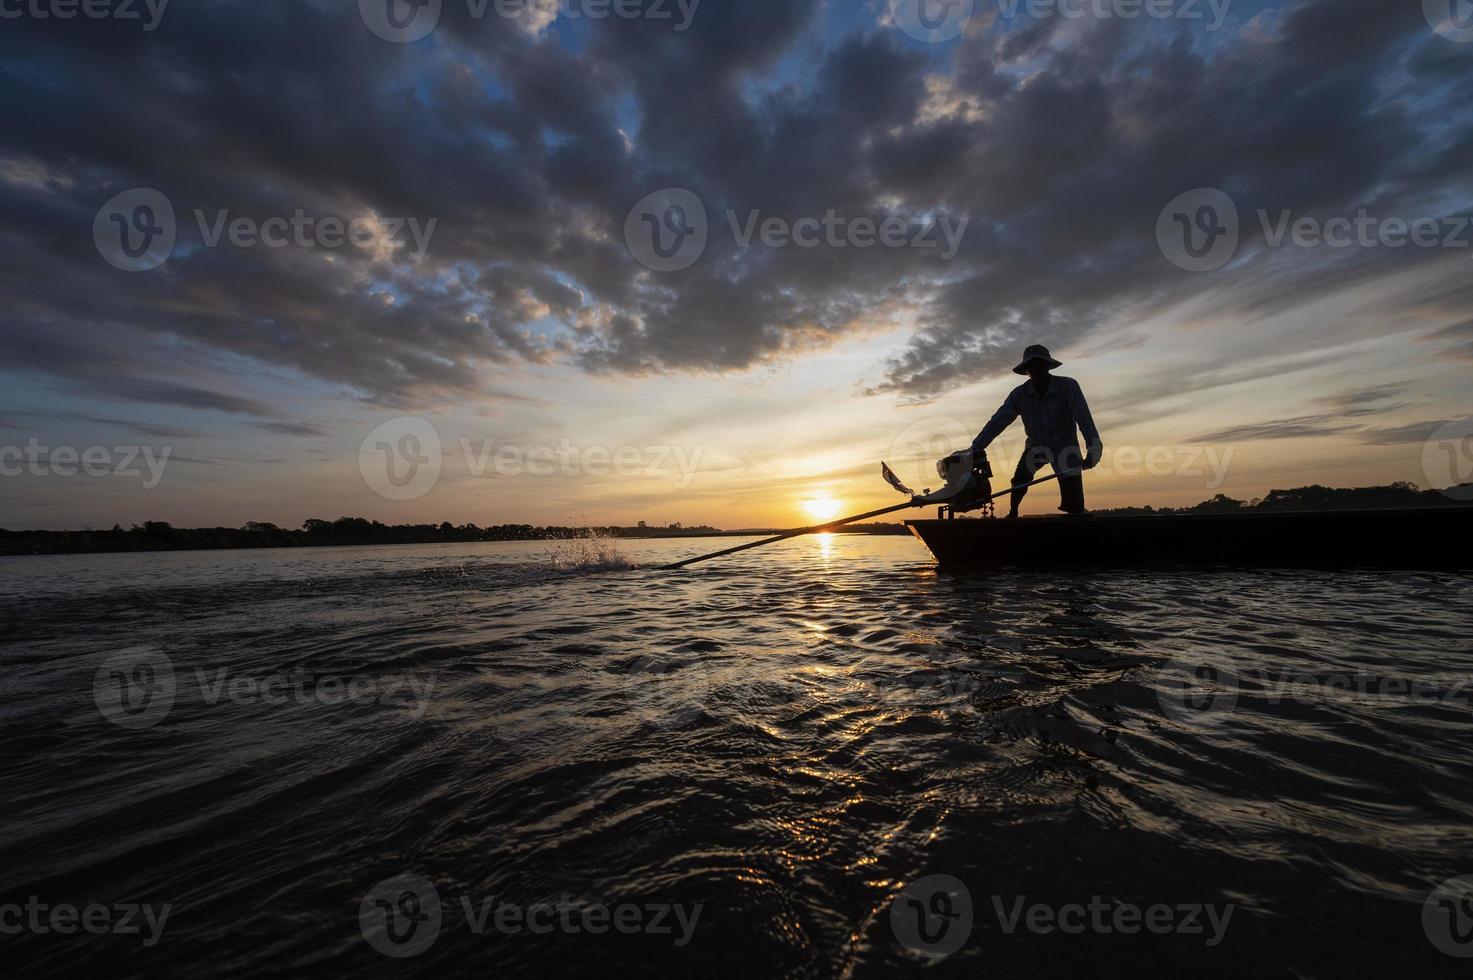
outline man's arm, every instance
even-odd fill
[[[1087,467],[1097,464],[1102,456],[1103,444],[1080,386],[1076,382],[1071,388],[1071,409],[1074,419],[1086,441]]]
[[[976,455],[984,451],[1020,414],[1016,401],[1016,391],[1010,393],[1001,406],[972,443],[971,452]]]

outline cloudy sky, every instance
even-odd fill
[[[1458,471],[1428,441],[1473,413],[1473,197],[1473,28],[1444,0],[1246,0],[955,0],[834,0],[528,0],[185,0],[98,4],[105,16],[60,17],[65,3],[6,0],[0,21],[0,527],[79,527],[161,520],[188,526],[362,515],[392,522],[709,523],[730,527],[802,523],[804,500],[834,498],[852,512],[899,500],[876,476],[882,457],[916,486],[939,450],[967,443],[1018,379],[1009,372],[1027,343],[1047,343],[1089,395],[1109,452],[1088,486],[1092,505],[1186,502],[1306,484],[1447,483]],[[1021,448],[1016,430],[993,453],[1001,469]]]

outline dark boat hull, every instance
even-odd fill
[[[971,519],[906,521],[907,528],[928,547],[942,567],[953,568],[1032,566],[1242,565],[1264,567],[1326,567],[1371,566],[1410,568],[1473,569],[1473,556],[1468,543],[1473,537],[1473,506],[1449,506],[1407,510],[1377,510],[1188,515],[1101,516],[1029,518],[1019,520]]]

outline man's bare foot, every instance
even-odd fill
[[[1009,520],[1013,520],[1018,519],[1019,514],[1015,511],[1011,511],[1005,515],[1004,519]]]

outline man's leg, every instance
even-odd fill
[[[1025,449],[1021,456],[1012,479],[1012,489],[1008,518],[1017,518],[1019,507],[1027,492],[1027,487],[1022,485],[1031,482],[1043,462],[1035,449]]]
[[[1082,455],[1077,445],[1063,448],[1055,462],[1054,469],[1059,474],[1060,510],[1070,514],[1085,513],[1082,472]]]
[[[1071,514],[1080,514],[1087,513],[1084,498],[1082,474],[1076,472],[1072,475],[1061,475],[1059,479],[1061,498],[1060,511]]]

